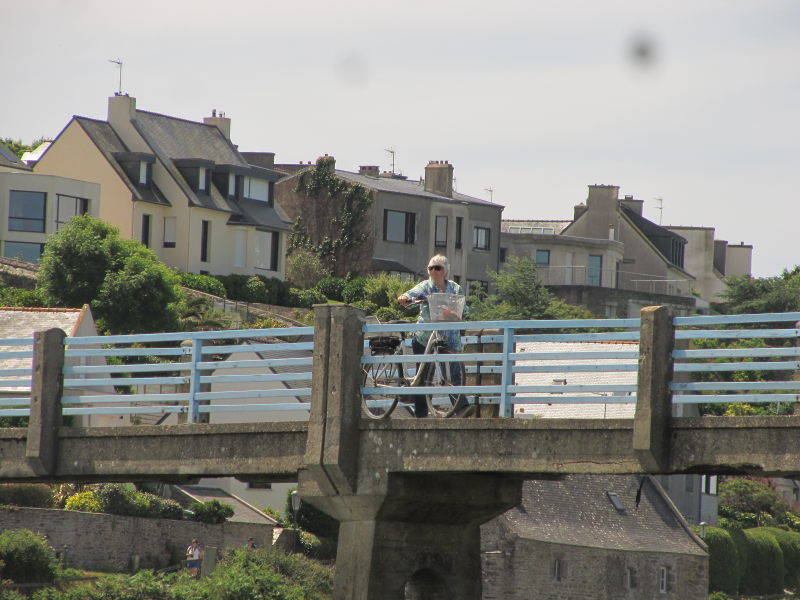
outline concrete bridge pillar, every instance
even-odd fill
[[[360,359],[363,352],[363,312],[351,306],[315,306],[315,338],[312,383],[312,402],[306,456],[307,469],[299,473],[299,493],[301,498],[339,520],[340,528],[334,596],[335,600],[391,600],[447,598],[473,600],[481,599],[480,524],[521,503],[521,479],[515,476],[469,473],[390,473],[379,457],[359,456],[359,437],[368,434],[370,425],[361,419],[359,388],[362,382]]]

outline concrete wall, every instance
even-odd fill
[[[57,231],[57,196],[61,194],[88,200],[88,212],[93,216],[98,216],[100,197],[100,187],[97,183],[64,177],[27,172],[1,172],[0,177],[0,239],[3,243],[2,256],[6,256],[5,241],[44,244],[49,236]],[[45,192],[45,213],[44,232],[15,231],[9,229],[9,217],[10,195],[11,190],[16,191]]]
[[[81,569],[107,571],[127,571],[131,569],[134,554],[140,556],[140,568],[160,568],[177,563],[184,558],[185,550],[192,538],[197,538],[203,547],[215,547],[220,551],[227,548],[243,547],[249,537],[254,537],[259,545],[272,545],[272,525],[230,522],[219,525],[208,525],[193,521],[154,519],[47,509],[2,507],[0,511],[0,529],[27,529],[46,536],[51,547],[62,555],[67,545],[67,566]]]
[[[681,297],[609,288],[589,286],[553,286],[548,288],[554,294],[568,303],[583,306],[596,315],[611,318],[638,318],[641,308],[646,306],[663,305],[673,309],[675,316],[687,316],[695,313],[695,299],[691,297]]]

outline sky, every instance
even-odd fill
[[[110,60],[122,60],[122,91],[135,97],[139,109],[200,121],[215,109],[231,119],[232,139],[242,151],[275,151],[277,162],[312,161],[325,153],[335,156],[338,168],[357,172],[359,164],[391,169],[393,149],[396,172],[418,179],[431,159],[453,163],[457,191],[504,205],[504,219],[572,219],[573,206],[586,200],[588,185],[607,184],[644,201],[644,216],[660,224],[714,227],[717,239],[753,245],[753,275],[771,276],[800,263],[797,240],[800,209],[797,181],[800,168],[800,3],[795,0],[658,0],[460,1],[307,0],[303,2],[176,0],[39,0],[35,2],[0,1],[0,35],[5,50],[0,65],[0,137],[29,141],[55,137],[74,115],[106,119],[107,98],[119,90],[119,68]]]

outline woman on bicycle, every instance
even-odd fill
[[[449,261],[445,256],[439,254],[430,258],[427,268],[429,279],[421,282],[397,298],[398,303],[405,306],[413,302],[425,299],[429,294],[438,293],[446,293],[464,295],[461,286],[455,282],[446,278],[449,273]],[[414,354],[424,354],[427,342],[432,332],[426,331],[417,331],[412,339],[412,349]],[[442,332],[449,347],[455,352],[459,352],[461,348],[460,332],[455,329]],[[461,385],[463,367],[462,363],[449,363],[450,377],[452,385]],[[414,396],[415,416],[419,418],[428,416],[428,408],[424,396]],[[422,303],[417,323],[431,322],[429,308],[427,303]],[[469,416],[461,413],[462,407],[457,410],[457,416]],[[473,408],[464,401],[466,409]],[[465,305],[464,312],[468,310]]]

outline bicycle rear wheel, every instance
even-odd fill
[[[430,414],[435,417],[452,417],[456,411],[466,405],[467,401],[466,397],[462,394],[448,393],[444,391],[425,395]],[[450,372],[450,366],[457,370],[462,368],[460,363],[436,362],[429,365],[425,386],[448,387],[454,386]],[[449,348],[439,348],[439,355],[453,354]],[[461,379],[463,382],[463,371]]]
[[[387,363],[364,364],[364,372],[363,387],[370,388],[395,387],[405,385],[405,381],[401,363]],[[383,393],[379,392],[368,394],[362,394],[361,406],[363,414],[370,419],[385,419],[391,415],[398,403],[398,396],[390,393]]]

